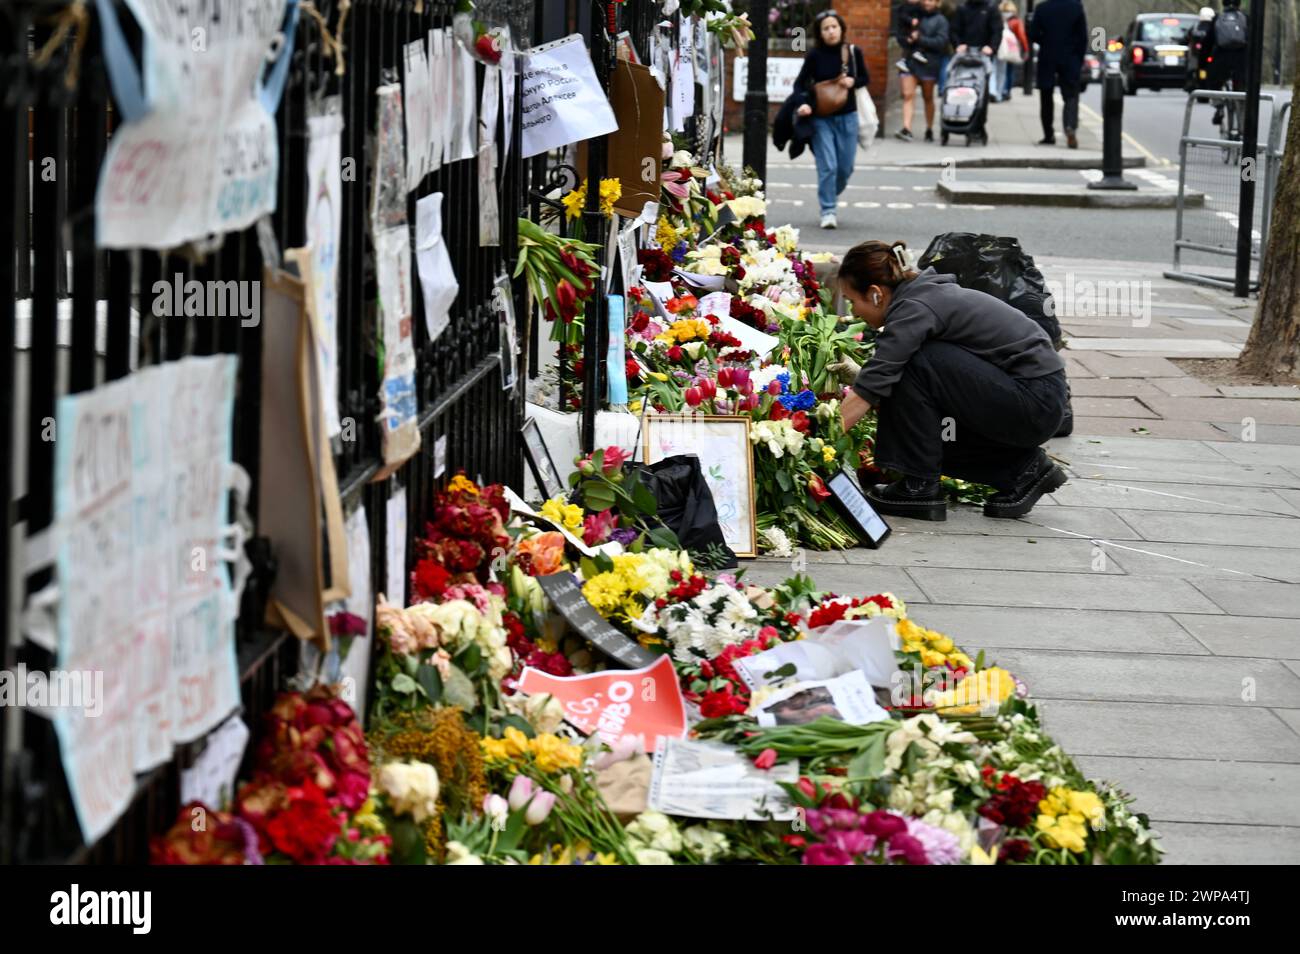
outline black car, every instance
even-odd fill
[[[1133,95],[1140,86],[1153,89],[1183,87],[1186,81],[1188,65],[1188,34],[1198,21],[1197,15],[1186,13],[1153,14],[1139,14],[1129,26],[1124,38],[1124,47],[1121,57],[1121,67],[1126,94]]]

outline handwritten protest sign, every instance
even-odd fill
[[[60,706],[54,714],[65,771],[85,840],[93,841],[109,828],[134,796],[134,775],[170,758],[173,744],[200,738],[240,703],[234,637],[235,602],[219,551],[225,522],[236,358],[217,356],[163,364],[94,390],[59,398],[55,463],[55,527],[61,600],[58,623],[58,668],[60,672],[93,674],[103,685],[93,706]]]
[[[570,677],[556,677],[530,667],[524,669],[519,682],[520,691],[528,695],[553,695],[563,707],[566,721],[585,735],[594,735],[612,747],[624,736],[638,737],[644,751],[653,752],[659,736],[679,738],[686,734],[686,706],[669,656],[660,656],[656,662],[642,669],[608,671]]]
[[[617,120],[596,76],[589,53],[580,34],[574,34],[557,41],[529,49],[524,53],[522,112],[522,156],[526,158],[575,142],[607,134],[618,128]]]
[[[574,629],[603,653],[630,668],[644,666],[653,662],[653,655],[606,621],[585,598],[575,576],[567,571],[536,578],[548,598]]]
[[[113,0],[97,0],[104,55],[121,124],[114,130],[101,171],[96,200],[97,243],[106,248],[170,248],[212,234],[242,229],[275,208],[279,159],[274,116],[286,78],[298,15],[298,0],[221,0],[198,4],[175,0],[124,0],[142,35],[142,62],[137,64]]]

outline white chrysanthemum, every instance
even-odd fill
[[[761,531],[761,536],[770,556],[785,557],[793,556],[793,548],[790,538],[783,529],[776,527],[770,527]]]

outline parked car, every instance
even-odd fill
[[[1134,95],[1140,86],[1154,89],[1183,87],[1186,79],[1188,56],[1187,36],[1198,21],[1197,15],[1188,13],[1152,13],[1138,15],[1131,23],[1124,37],[1124,45],[1120,60],[1126,95]]]

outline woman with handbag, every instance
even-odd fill
[[[1029,46],[1028,36],[1014,0],[1003,0],[999,7],[1004,24],[1003,39],[998,51],[998,58],[1004,70],[1001,101],[1009,100],[1018,68],[1023,66]],[[1016,43],[1010,43],[1007,38],[1008,30]]]
[[[858,143],[859,119],[854,89],[867,86],[868,73],[861,51],[846,41],[846,23],[834,9],[817,14],[814,27],[815,44],[807,54],[795,83],[796,87],[809,92],[812,104],[799,107],[799,115],[813,115],[814,130],[812,144],[818,175],[818,195],[822,228],[837,228],[836,210],[838,197],[843,191],[853,170]]]

